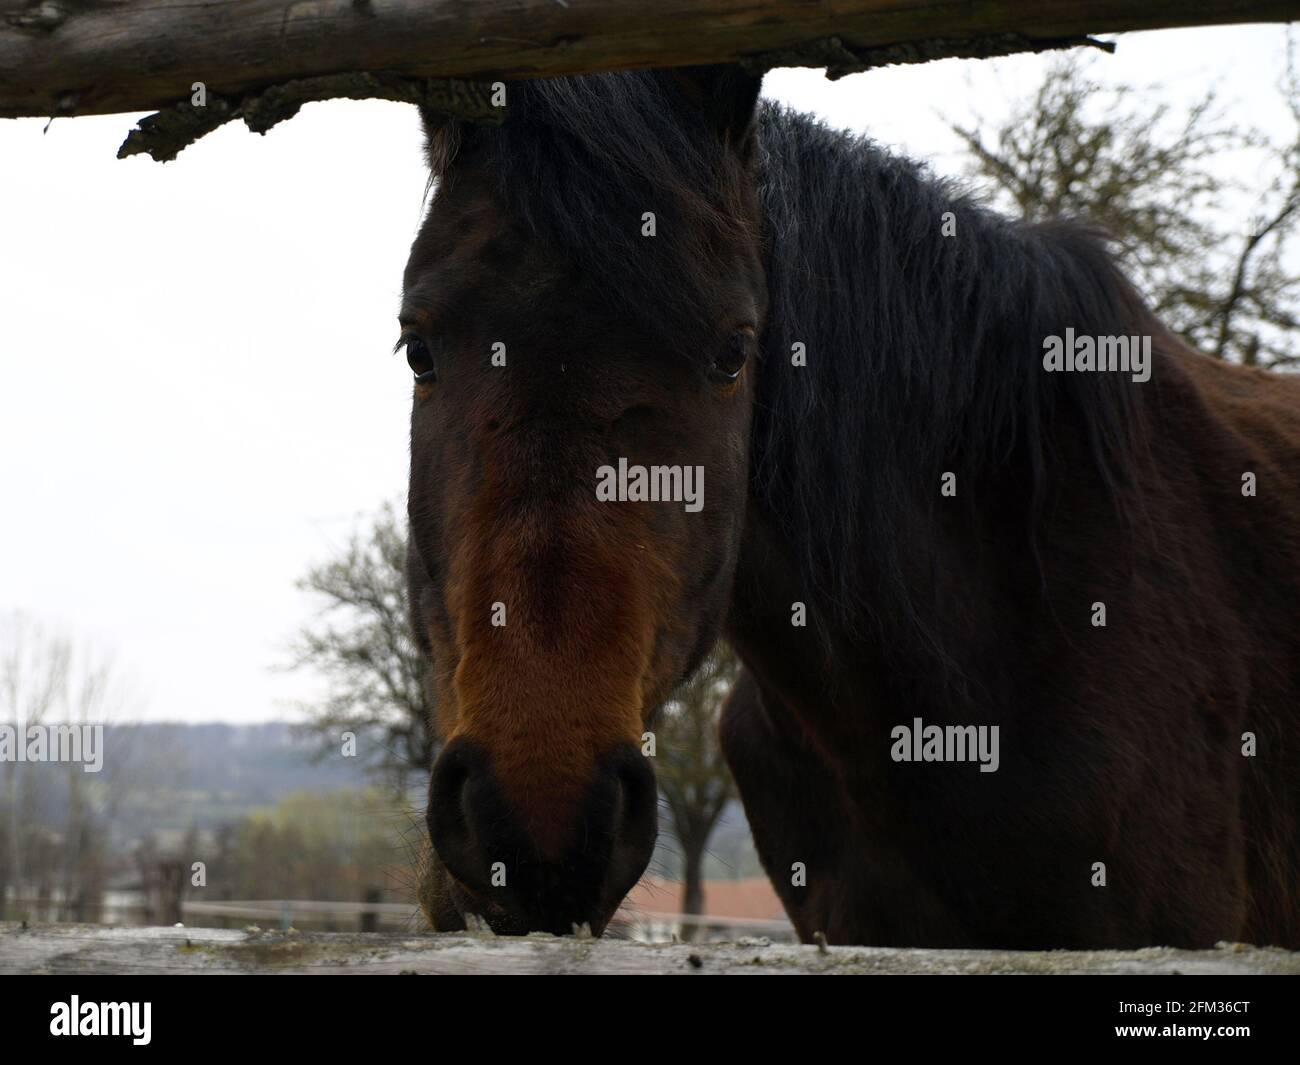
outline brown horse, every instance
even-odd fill
[[[1187,349],[1152,317],[1093,236],[1073,226],[1011,223],[870,144],[756,100],[759,82],[731,69],[711,68],[511,84],[504,126],[486,130],[425,115],[435,198],[406,267],[401,342],[413,371],[410,588],[415,630],[433,664],[442,750],[431,779],[427,822],[435,852],[421,895],[433,926],[453,930],[477,914],[499,932],[601,930],[649,860],[657,828],[655,776],[641,746],[658,707],[724,630],[749,668],[724,713],[723,740],[764,864],[802,937],[871,944],[1078,948],[1245,940],[1300,946],[1300,383],[1211,361]]]

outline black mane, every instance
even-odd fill
[[[1072,326],[1080,333],[1127,336],[1143,313],[1139,299],[1113,265],[1101,238],[1079,225],[1014,223],[978,205],[954,183],[934,179],[923,166],[774,104],[763,106],[760,123],[761,179],[770,301],[755,468],[759,492],[800,550],[805,586],[834,608],[835,622],[859,633],[872,620],[893,643],[912,635],[934,645],[938,604],[918,602],[915,575],[929,567],[942,472],[957,473],[958,498],[946,503],[969,509],[986,481],[1019,475],[1025,501],[1025,550],[1034,551],[1033,527],[1061,462],[1060,433],[1073,433],[1113,497],[1128,477],[1133,450],[1135,387],[1125,374],[1044,373],[1042,339]],[[807,367],[791,367],[791,344],[807,346]],[[956,236],[941,236],[945,212],[955,215]]]
[[[922,603],[914,579],[934,538],[916,534],[935,518],[942,472],[957,472],[959,505],[969,505],[984,478],[1022,476],[1027,538],[1059,464],[1060,433],[1073,433],[1110,490],[1122,483],[1131,456],[1135,393],[1126,374],[1044,374],[1041,343],[1048,334],[1129,335],[1142,314],[1139,300],[1112,264],[1102,241],[1080,227],[1013,223],[977,205],[956,187],[863,139],[831,130],[810,117],[764,102],[758,124],[760,196],[770,303],[755,427],[754,481],[757,494],[797,553],[803,584],[849,633],[876,626],[895,643],[910,636],[942,650],[933,623],[939,605]],[[501,129],[481,132],[501,194],[516,218],[602,277],[628,314],[687,354],[707,329],[700,277],[709,269],[716,236],[744,226],[731,211],[744,171],[662,72],[529,81],[510,85],[509,117]],[[646,209],[659,214],[659,236],[642,239],[638,220]],[[791,366],[791,344],[806,344],[807,367]],[[940,235],[944,212],[956,215],[956,236]]]

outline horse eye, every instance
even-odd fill
[[[713,374],[722,380],[733,381],[738,378],[748,357],[748,337],[744,332],[736,331],[729,336],[724,353],[715,359],[712,369]]]
[[[437,380],[437,367],[432,353],[424,340],[416,336],[408,336],[403,341],[408,363],[415,377],[416,383],[429,383]]]

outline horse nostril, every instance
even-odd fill
[[[450,814],[453,819],[464,820],[464,809],[460,798],[468,778],[468,768],[456,747],[448,747],[435,765],[431,783],[429,813],[429,820],[433,821],[436,811],[439,820]]]
[[[618,819],[613,827],[615,842],[615,859],[611,873],[616,883],[630,875],[633,883],[641,875],[657,836],[658,796],[656,780],[648,759],[642,756],[637,748],[629,747],[620,752],[613,767],[620,789]]]
[[[454,742],[446,747],[435,764],[430,783],[430,792],[426,818],[431,841],[439,856],[455,876],[467,882],[476,878],[472,875],[478,863],[472,812],[468,793],[471,787],[473,766],[465,748]]]
[[[618,771],[622,794],[622,812],[624,821],[633,820],[644,816],[647,805],[652,809],[657,809],[657,791],[656,780],[647,760],[638,754],[630,757],[620,766]]]

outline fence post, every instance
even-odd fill
[[[360,932],[374,932],[378,930],[378,910],[366,910],[361,913],[360,926]],[[364,902],[371,905],[379,903],[382,895],[380,889],[372,887],[367,889],[364,894]]]
[[[184,866],[178,861],[162,861],[156,868],[157,882],[154,908],[155,920],[160,925],[173,925],[182,921],[182,912],[181,903],[185,879]]]

